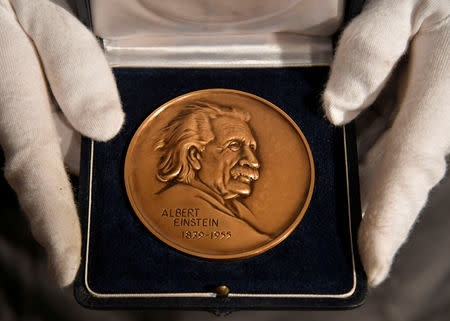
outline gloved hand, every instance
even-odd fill
[[[352,21],[342,34],[331,70],[331,74],[323,96],[324,106],[327,116],[333,124],[342,125],[354,119],[377,99],[377,105],[362,114],[365,121],[372,118],[372,123],[362,131],[361,139],[375,134],[380,128],[383,132],[360,161],[361,186],[363,217],[358,235],[359,252],[371,286],[376,286],[387,277],[395,254],[407,238],[409,231],[426,202],[429,192],[444,176],[446,169],[445,157],[450,151],[450,2],[446,0],[372,0],[367,3],[362,13]],[[400,58],[408,53],[403,72],[400,67],[395,70],[400,74],[396,96],[391,89],[381,90],[386,86],[392,86],[394,81],[388,81]]]
[[[6,155],[5,176],[17,194],[21,206],[28,216],[34,237],[47,249],[50,271],[59,285],[64,286],[71,283],[75,276],[80,262],[81,242],[80,227],[71,186],[64,168],[58,128],[70,135],[72,128],[93,139],[105,141],[113,137],[121,128],[124,118],[114,78],[95,39],[83,25],[64,8],[48,0],[0,0],[0,142]],[[53,97],[65,116],[65,120],[59,117],[53,102]]]

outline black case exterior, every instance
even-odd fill
[[[79,198],[79,211],[83,234],[83,258],[75,284],[75,296],[82,305],[92,308],[161,308],[198,309],[220,312],[247,309],[335,309],[356,307],[362,303],[366,294],[366,280],[356,250],[356,234],[361,217],[355,135],[353,124],[337,129],[326,121],[321,111],[320,97],[329,71],[327,67],[306,67],[302,68],[219,68],[118,68],[114,70],[126,117],[125,126],[116,138],[106,143],[96,143],[84,137],[82,145]],[[284,110],[299,126],[311,147],[316,169],[316,183],[309,208],[299,225],[287,239],[272,249],[256,257],[230,262],[217,262],[200,259],[180,252],[165,245],[150,233],[139,220],[128,202],[123,179],[123,167],[127,148],[135,131],[146,117],[157,108],[173,98],[192,91],[211,88],[224,88],[240,90],[262,97]],[[230,289],[229,297],[219,297],[214,294],[214,287],[226,284]]]

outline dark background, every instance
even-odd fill
[[[432,192],[428,204],[422,213],[406,244],[399,252],[394,263],[390,278],[377,288],[370,292],[365,305],[357,309],[348,311],[301,312],[285,311],[236,312],[223,320],[253,320],[257,321],[282,320],[351,320],[440,321],[448,320],[450,313],[450,258],[448,253],[450,248],[450,172],[446,177]],[[158,320],[217,320],[215,316],[207,312],[135,311],[93,311],[82,308],[73,300],[73,288],[59,289],[47,275],[45,263],[45,251],[33,240],[25,215],[20,210],[14,193],[7,185],[2,174],[0,177],[0,320]],[[360,10],[363,1],[352,1],[346,12],[346,21]],[[0,151],[0,164],[5,164]]]

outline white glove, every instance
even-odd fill
[[[71,126],[84,135],[103,142],[111,138],[121,129],[124,117],[113,76],[95,39],[83,25],[65,9],[47,0],[0,0],[0,140],[6,159],[5,176],[17,194],[21,206],[28,215],[34,237],[46,248],[51,273],[59,285],[64,286],[72,282],[76,274],[80,260],[81,240],[80,227],[71,187],[63,163],[58,128],[69,134]],[[67,119],[66,125],[54,122],[56,109],[52,102],[53,96]]]
[[[387,89],[377,101],[383,109],[363,135],[373,134],[375,127],[383,126],[384,132],[360,162],[362,205],[364,214],[358,237],[359,252],[371,286],[376,286],[387,277],[395,254],[405,241],[414,222],[426,202],[429,192],[444,176],[446,169],[445,157],[450,150],[450,0],[397,0],[373,0],[367,3],[362,13],[352,21],[342,34],[331,70],[331,74],[323,97],[326,114],[333,124],[342,125],[352,120],[373,103],[385,85],[393,85],[388,80],[399,59],[408,52],[408,58],[394,108],[386,115],[386,108],[394,98]],[[365,112],[364,116],[369,117],[370,112]]]

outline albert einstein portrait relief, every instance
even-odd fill
[[[216,217],[227,216],[241,220],[253,228],[254,214],[241,202],[242,198],[250,196],[252,192],[252,185],[258,180],[260,164],[256,154],[257,144],[249,125],[250,117],[249,113],[241,111],[230,106],[224,106],[200,101],[188,105],[175,117],[169,121],[156,145],[156,149],[162,154],[158,167],[157,179],[168,184],[157,193],[165,198],[178,199],[181,195],[185,198],[195,200],[207,207],[208,214]]]

